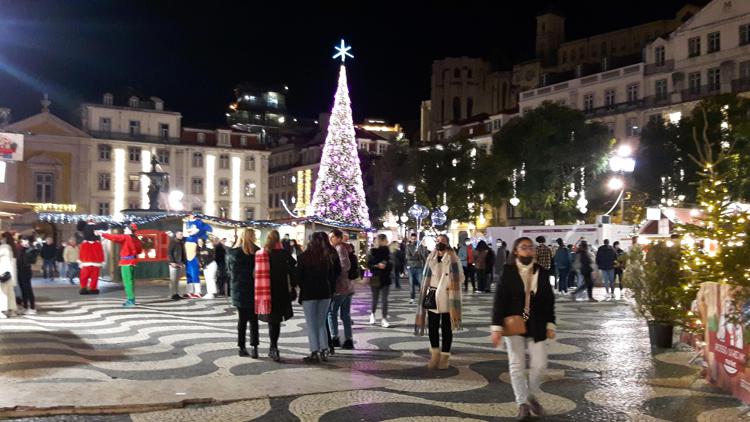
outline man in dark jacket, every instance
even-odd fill
[[[225,295],[229,295],[230,288],[229,287],[226,262],[226,250],[222,242],[219,238],[215,237],[211,239],[211,241],[214,247],[215,255],[215,261],[217,265],[217,273],[216,277],[217,281],[217,296]]]
[[[613,247],[609,245],[609,239],[604,239],[603,245],[598,248],[596,255],[596,263],[601,273],[607,296],[605,300],[614,299],[614,271],[615,263],[617,260],[617,254]]]
[[[178,288],[182,270],[185,268],[186,256],[184,245],[183,234],[181,231],[176,231],[173,239],[170,240],[168,251],[168,255],[170,278],[170,296],[172,300],[179,300],[181,296]]]
[[[41,248],[40,254],[43,260],[43,275],[44,279],[53,279],[55,275],[56,260],[57,252],[57,248],[54,242],[52,237],[47,237],[45,244]]]
[[[416,292],[421,286],[422,275],[424,270],[425,262],[429,252],[421,242],[417,243],[417,233],[411,233],[406,248],[405,259],[406,257],[406,265],[408,269],[409,279],[411,287],[411,295],[410,304],[414,304],[415,300]]]

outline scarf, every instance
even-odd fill
[[[524,286],[524,291],[526,294],[526,300],[524,306],[524,310],[528,315],[530,312],[530,295],[533,295],[536,291],[538,287],[538,281],[539,271],[534,271],[535,262],[533,260],[529,265],[524,265],[518,258],[516,261],[516,265],[518,269],[519,275],[523,282]]]
[[[464,277],[463,268],[459,259],[455,253],[447,252],[442,256],[442,262],[438,265],[445,265],[448,261],[449,268],[450,282],[447,290],[450,316],[452,329],[457,330],[461,328],[462,309],[461,296],[461,283]],[[433,251],[428,258],[426,263],[416,312],[414,334],[420,336],[424,335],[428,310],[423,307],[424,300],[429,290],[433,274],[429,264],[434,260],[437,261],[437,251]]]
[[[261,315],[266,315],[271,314],[271,291],[270,264],[269,253],[263,247],[255,253],[255,267],[254,271],[255,285],[254,309],[256,314]]]

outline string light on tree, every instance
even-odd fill
[[[514,169],[513,170],[511,178],[512,184],[513,196],[509,201],[512,206],[518,206],[520,202],[520,200],[517,196],[517,171],[518,170]]]

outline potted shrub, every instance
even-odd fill
[[[670,242],[658,242],[649,246],[646,252],[640,245],[635,245],[629,253],[624,279],[631,291],[634,301],[634,310],[637,315],[647,321],[649,329],[649,334],[652,348],[672,348],[673,326],[682,324],[682,317],[685,309],[689,309],[689,303],[682,303],[687,300],[683,288],[684,277],[680,265],[680,248]]]

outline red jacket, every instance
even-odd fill
[[[137,257],[143,250],[140,240],[134,236],[123,234],[109,234],[105,233],[101,235],[107,239],[121,245],[120,252],[120,259],[119,264],[120,266],[131,265],[135,265],[137,262]]]

